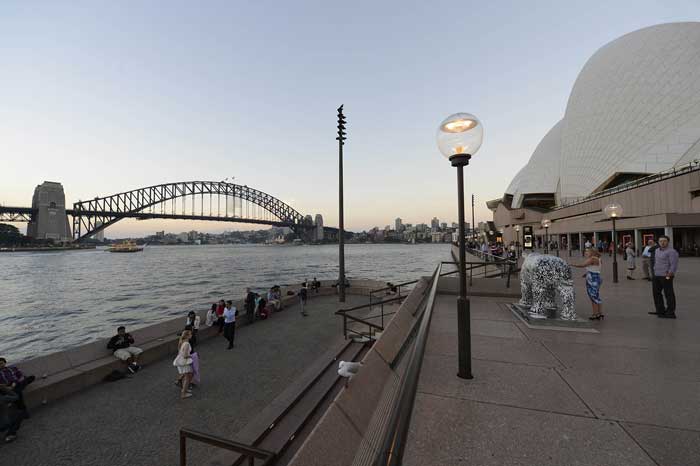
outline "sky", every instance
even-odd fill
[[[429,223],[433,216],[450,223],[457,219],[456,172],[437,150],[435,136],[438,123],[453,112],[473,112],[484,125],[484,143],[466,170],[466,195],[475,194],[477,222],[492,218],[484,202],[501,197],[511,179],[527,161],[542,137],[563,116],[570,91],[586,60],[599,48],[623,34],[654,24],[700,19],[700,1],[465,1],[461,2],[375,1],[331,2],[156,1],[144,2],[84,1],[4,1],[0,3],[0,205],[30,206],[34,187],[45,180],[62,182],[68,203],[168,182],[231,178],[281,199],[303,214],[323,214],[325,225],[337,225],[338,160],[336,134],[336,108],[344,103],[348,137],[344,148],[345,226],[353,232],[392,224],[397,216],[407,223]],[[214,222],[123,220],[108,228],[107,237],[196,230],[213,232],[252,228],[248,225]]]

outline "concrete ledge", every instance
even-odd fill
[[[25,375],[35,375],[37,380],[26,388],[25,393],[26,404],[31,408],[51,402],[99,383],[113,370],[124,370],[125,366],[106,347],[108,339],[104,339],[59,352],[17,363]],[[167,357],[174,357],[177,352],[178,333],[184,329],[186,312],[182,316],[156,324],[130,331],[135,340],[134,346],[141,348],[143,352],[138,361],[146,365]],[[347,294],[367,296],[371,290],[383,287],[384,283],[367,280],[350,280],[351,286],[345,290]],[[296,295],[300,285],[289,285],[281,287],[283,307],[296,304],[299,299]],[[204,326],[207,310],[197,311],[202,323],[198,335],[200,342],[218,335],[218,328]],[[336,289],[330,286],[335,282],[323,281],[319,290],[309,294],[309,299],[313,300],[315,296],[326,296],[336,294]],[[239,312],[238,326],[248,325],[243,306],[243,299],[233,301]],[[294,295],[287,295],[287,291],[292,291]]]
[[[429,282],[423,278],[413,289],[386,327],[383,333],[363,359],[359,372],[338,395],[291,460],[289,464],[299,466],[319,465],[330,466],[346,466],[352,464],[371,464],[366,461],[375,455],[378,442],[383,433],[389,411],[401,382],[405,359],[401,359],[398,364],[391,366],[399,350],[411,333],[411,329],[417,320],[415,315],[422,302],[423,296]]]

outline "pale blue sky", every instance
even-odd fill
[[[283,199],[303,213],[322,213],[327,224],[337,225],[337,158],[335,109],[345,104],[349,138],[345,147],[346,226],[354,231],[389,224],[398,216],[408,223],[428,222],[434,215],[449,223],[456,219],[456,174],[435,147],[435,127],[445,116],[460,111],[475,113],[485,125],[485,142],[467,170],[467,194],[477,194],[477,221],[491,217],[483,202],[501,196],[511,178],[526,162],[544,133],[561,118],[574,80],[588,58],[601,46],[625,33],[658,23],[700,19],[699,1],[590,1],[341,2],[224,2],[4,1],[0,6],[0,204],[29,206],[34,186],[46,180],[63,182],[69,202],[170,181],[217,180],[230,177]],[[110,228],[108,236],[149,233],[160,229],[222,231],[232,224],[183,222],[123,221]]]

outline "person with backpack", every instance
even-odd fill
[[[307,301],[308,295],[308,290],[305,282],[298,293],[300,300],[301,312],[302,316],[306,316],[308,315],[306,311],[305,310],[305,306]]]

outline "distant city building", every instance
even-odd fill
[[[189,235],[187,232],[183,232],[177,235],[177,240],[181,242],[188,242],[189,240]]]
[[[431,229],[434,231],[438,231],[440,223],[438,218],[436,217],[434,217],[431,221]]]
[[[160,231],[155,233],[156,238],[160,238],[161,239],[165,237],[165,231]]]
[[[440,225],[440,226],[442,230],[446,230],[447,228],[447,224],[446,222],[442,222]]]
[[[452,228],[458,228],[458,225],[460,225],[456,222],[452,222]],[[468,226],[468,223],[467,224]]]
[[[398,232],[403,232],[404,228],[403,224],[402,223],[402,219],[400,218],[396,218],[395,223],[395,230]]]
[[[321,214],[317,214],[315,217],[315,240],[318,241],[323,241],[324,239],[323,219]]]

